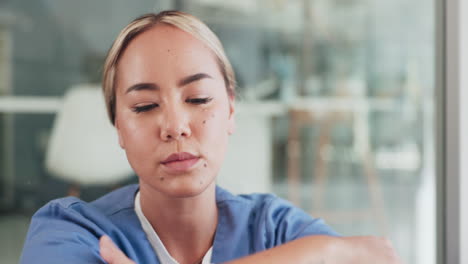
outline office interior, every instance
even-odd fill
[[[233,66],[238,80],[237,95],[237,131],[232,135],[225,163],[218,178],[218,184],[236,193],[271,192],[290,201],[316,217],[321,217],[342,235],[375,235],[388,237],[405,263],[423,264],[440,263],[440,218],[436,217],[443,195],[438,187],[441,179],[437,128],[445,122],[439,115],[439,96],[445,88],[439,84],[438,28],[443,12],[438,1],[412,0],[154,0],[127,1],[121,0],[83,1],[61,0],[3,0],[0,4],[0,263],[18,263],[31,215],[49,200],[74,194],[86,201],[91,201],[120,186],[137,182],[137,177],[129,168],[117,143],[113,129],[105,118],[104,105],[98,100],[103,62],[107,51],[120,29],[141,14],[171,9],[186,11],[202,19],[219,37]],[[113,156],[113,162],[108,164],[94,162],[102,156]],[[77,113],[93,115],[92,126],[87,117],[77,117]],[[72,111],[73,119],[65,116]]]

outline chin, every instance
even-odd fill
[[[193,197],[198,196],[206,191],[211,188],[215,188],[215,183],[214,181],[207,183],[203,183],[205,182],[200,183],[200,181],[196,182],[190,181],[191,182],[178,183],[174,184],[167,189],[166,190],[166,194],[175,198],[189,198]]]

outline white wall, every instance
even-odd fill
[[[255,113],[248,113],[242,112],[236,114],[236,131],[231,136],[225,162],[222,167],[217,182],[221,187],[225,188],[234,193],[271,192],[272,182],[272,147],[271,116]]]

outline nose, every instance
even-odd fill
[[[191,131],[189,125],[188,118],[187,114],[182,111],[184,110],[178,109],[173,108],[171,109],[167,109],[164,112],[164,117],[162,123],[160,134],[161,140],[165,141],[178,140],[183,138],[187,138],[191,136]]]

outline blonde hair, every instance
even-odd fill
[[[151,28],[159,24],[163,24],[170,25],[185,31],[204,43],[214,54],[224,79],[225,85],[229,96],[234,98],[236,82],[233,69],[225,53],[222,45],[217,36],[209,29],[207,25],[197,18],[189,14],[178,11],[163,11],[157,14],[151,13],[143,15],[135,19],[122,30],[117,37],[109,50],[104,64],[102,86],[109,119],[113,125],[115,123],[116,91],[116,78],[117,66],[120,58],[126,48],[133,39]]]

